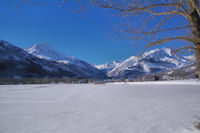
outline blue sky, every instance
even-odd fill
[[[117,60],[121,61],[131,56],[141,53],[144,49],[142,42],[133,43],[129,41],[124,40],[117,41],[112,31],[114,26],[119,19],[116,17],[110,18],[110,16],[106,14],[104,10],[97,8],[91,8],[85,13],[73,13],[78,10],[78,5],[70,2],[66,2],[62,7],[58,7],[55,2],[49,2],[48,5],[42,6],[38,6],[26,4],[21,4],[17,12],[11,8],[7,0],[0,0],[0,39],[6,40],[19,47],[24,48],[34,44],[35,43],[47,43],[53,47],[57,50],[67,54],[78,58],[88,62],[92,64],[101,64],[107,62],[112,62],[113,60]]]

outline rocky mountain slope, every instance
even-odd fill
[[[56,61],[56,62],[65,64],[72,67],[75,70],[74,73],[79,74],[80,74],[84,77],[99,78],[105,78],[108,76],[105,73],[94,67],[88,63],[84,61],[78,59],[74,57],[66,55],[66,54],[59,52],[50,46],[51,45],[45,44],[35,44],[30,47],[25,49],[28,53],[33,55],[41,59],[44,59],[50,61]]]
[[[91,72],[86,72],[90,74],[86,74],[81,71],[72,64],[66,64],[64,63],[51,60],[42,59],[30,54],[22,49],[15,46],[5,41],[1,40],[0,41],[0,77],[20,78],[23,77],[56,77],[77,78],[105,78],[106,76],[104,73],[99,70],[95,69],[97,73]]]
[[[100,65],[95,65],[97,64],[93,65],[93,66],[102,71],[106,73],[108,73],[113,69],[119,65],[120,65],[120,62],[116,61],[112,61],[114,62],[102,64]]]
[[[108,73],[109,76],[112,77],[124,78],[129,77],[140,76],[147,75],[151,73],[161,72],[166,71],[172,69],[179,68],[190,65],[194,63],[194,59],[193,61],[189,60],[193,57],[191,55],[190,57],[184,56],[180,57],[173,55],[173,53],[171,49],[167,48],[163,48],[159,49],[156,49],[145,52],[143,55],[137,56],[133,56],[127,59],[120,64],[118,65],[109,72]]]

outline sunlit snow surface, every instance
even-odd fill
[[[72,84],[40,85],[18,85],[0,86],[0,133],[199,133],[200,131],[196,130],[194,126],[200,122],[200,83],[196,81],[174,81],[170,82],[153,82],[131,83],[114,83],[98,85],[88,84]]]

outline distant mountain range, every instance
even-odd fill
[[[36,44],[31,47],[24,50],[13,45],[5,41],[1,40],[0,41],[0,77],[20,78],[23,77],[46,77],[53,78],[51,77],[74,78],[106,78],[107,76],[105,73],[85,62],[66,55],[58,52],[46,44]]]
[[[108,76],[116,78],[122,78],[131,77],[142,76],[154,73],[167,71],[170,70],[184,67],[189,65],[194,64],[194,56],[181,56],[181,57],[173,55],[173,53],[171,49],[167,48],[162,48],[160,49],[156,49],[148,51],[143,54],[139,56],[132,56],[124,61],[120,63],[110,63],[112,64],[111,67],[107,64],[101,65],[95,65],[97,68],[106,72],[107,71]]]
[[[194,72],[195,71],[194,67],[195,59],[193,55],[189,56],[181,56],[181,57],[173,55],[172,49],[166,48],[156,49],[148,51],[141,55],[137,56],[132,56],[124,61],[120,62],[115,61],[111,63],[108,63],[100,65],[91,65],[86,62],[67,55],[63,53],[57,51],[48,44],[35,44],[30,47],[23,49],[17,47],[5,41],[0,40],[0,77],[20,78],[23,77],[47,77],[51,78],[55,77],[68,78],[85,78],[102,79],[110,77],[119,78],[135,77],[139,76],[143,76],[155,73],[169,74],[169,72],[178,74],[179,70],[184,71],[190,71]]]
[[[119,65],[120,65],[120,62],[116,61],[114,61],[110,63],[107,63],[99,65],[94,64],[93,66],[100,70],[101,70],[106,73],[108,73],[113,70],[113,69]]]

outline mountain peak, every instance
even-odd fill
[[[106,73],[110,72],[111,70],[120,64],[120,62],[115,60],[113,62],[109,63],[107,63],[99,65],[95,65],[93,66],[100,70]]]
[[[27,51],[27,52],[33,54],[31,53],[38,52],[44,52],[42,53],[46,52],[44,53],[51,52],[58,52],[56,50],[46,43],[35,43],[35,44],[27,48],[24,49]]]
[[[171,56],[172,56],[172,50],[170,48],[166,48],[164,47],[162,48],[159,49],[159,48],[145,52],[143,55],[143,57],[148,57],[152,58],[156,57],[160,58],[168,56],[166,57]]]
[[[139,76],[151,73],[159,72],[181,67],[192,64],[192,62],[188,62],[190,61],[186,60],[186,57],[181,57],[179,58],[173,55],[171,50],[172,49],[163,47],[164,48],[159,48],[145,52],[143,55],[139,56],[132,56],[127,59],[124,61],[119,65],[111,70],[108,74],[109,76],[114,77],[124,77]],[[191,58],[193,57],[189,57],[187,58]]]
[[[37,43],[33,45],[32,44],[31,48],[40,49],[49,49],[54,50],[49,44],[45,43],[38,43],[40,44]]]
[[[59,52],[53,48],[49,45],[44,43],[40,44],[35,44],[30,47],[25,49],[28,53],[33,55],[39,58],[45,59],[46,60],[55,61],[62,64],[62,63],[65,64],[73,66],[73,69],[77,69],[75,70],[80,73],[77,74],[83,73],[81,74],[84,75],[88,77],[95,77],[93,78],[100,77],[106,77],[106,74],[97,69],[86,62],[83,61],[67,55],[63,53]]]
[[[43,59],[56,61],[59,60],[65,60],[65,59],[69,60],[73,60],[74,58],[75,57],[67,56],[66,54],[59,52],[49,45],[50,44],[45,43],[41,43],[39,44],[35,44],[25,49],[25,51],[29,52],[28,53],[36,56]]]

